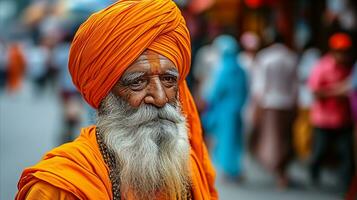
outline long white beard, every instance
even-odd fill
[[[174,105],[167,104],[162,108],[157,108],[153,106],[144,104],[138,108],[131,107],[128,103],[111,93],[103,101],[99,110],[97,118],[97,126],[103,136],[105,144],[116,155],[118,176],[121,184],[121,195],[129,194],[136,199],[154,199],[158,195],[167,199],[186,199],[187,191],[189,184],[189,152],[190,146],[188,140],[186,122],[185,117],[181,114],[179,102]]]

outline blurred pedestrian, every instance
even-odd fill
[[[354,156],[355,172],[357,172],[357,61],[356,61],[353,67],[353,69],[350,80],[345,84],[349,84],[346,86],[349,93],[351,105],[352,114],[354,127]]]
[[[39,27],[40,35],[40,46],[43,48],[47,49],[48,53],[48,56],[46,62],[46,70],[44,76],[42,77],[44,82],[45,86],[49,86],[51,91],[56,91],[57,87],[58,80],[58,76],[60,69],[57,68],[61,66],[59,66],[55,65],[52,61],[54,56],[55,56],[54,52],[54,48],[58,45],[62,37],[63,33],[61,25],[61,20],[58,16],[52,15],[48,15],[47,17],[42,20]]]
[[[41,93],[42,95],[45,88],[46,73],[48,60],[49,58],[50,51],[45,47],[44,46],[31,43],[29,43],[25,48],[25,56],[27,63],[27,74],[30,79],[34,83],[35,97],[39,97]]]
[[[355,62],[352,73],[350,82],[347,83],[349,84],[348,88],[350,91],[350,98],[352,110],[352,114],[354,127],[354,136],[353,140],[354,148],[354,163],[355,167],[353,179],[351,182],[348,193],[347,192],[346,200],[352,200],[357,199],[357,62]]]
[[[247,73],[247,77],[251,77],[254,72],[254,61],[260,47],[260,39],[258,35],[254,32],[249,31],[243,33],[240,39],[241,44],[243,49],[239,53],[237,58],[242,67],[245,71]]]
[[[353,125],[351,115],[351,109],[345,86],[352,69],[352,63],[349,56],[349,52],[351,48],[352,42],[349,35],[343,33],[335,33],[329,39],[329,45],[330,51],[323,56],[314,67],[309,79],[309,87],[313,92],[315,98],[311,112],[311,118],[314,129],[313,147],[311,159],[310,174],[312,180],[314,184],[319,184],[319,179],[323,161],[332,144],[336,149],[339,161],[339,166],[338,171],[341,190],[345,191],[350,183],[353,170]]]
[[[294,124],[293,143],[295,152],[299,158],[303,160],[307,159],[311,152],[312,131],[312,127],[310,119],[310,109],[313,101],[313,97],[312,93],[308,87],[307,84],[308,79],[313,67],[317,61],[320,57],[320,51],[311,41],[305,46],[300,58],[297,70],[298,79],[299,83],[298,98],[298,111],[297,118]]]
[[[26,68],[26,63],[25,58],[23,53],[23,49],[22,49],[20,44],[15,42],[10,44],[9,43],[8,52],[8,65],[7,70],[8,68],[7,77],[7,86],[8,92],[13,93],[17,92],[22,86]]]
[[[0,91],[4,88],[6,84],[7,70],[7,61],[8,63],[7,49],[5,41],[0,38]]]
[[[212,87],[214,74],[216,73],[217,69],[218,52],[211,44],[207,44],[209,45],[202,46],[197,52],[194,64],[193,71],[193,75],[196,81],[196,83],[193,94],[197,105],[198,110],[200,113],[204,113],[206,108],[207,98],[209,92]]]
[[[254,149],[258,159],[264,167],[273,172],[276,179],[277,186],[280,188],[288,187],[289,181],[286,171],[287,167],[292,156],[292,128],[295,117],[297,97],[298,83],[296,71],[297,69],[297,54],[292,50],[286,46],[282,37],[277,36],[274,43],[259,52],[256,59],[256,72],[253,91],[253,97],[257,103],[258,108],[254,118],[259,118],[260,129],[256,132],[255,141],[256,141]]]
[[[73,38],[71,33],[67,32],[64,37],[62,41],[57,44],[52,51],[51,62],[54,67],[60,71],[58,71],[59,79],[59,91],[63,108],[63,127],[61,132],[61,136],[60,140],[61,144],[71,141],[75,138],[76,129],[78,128],[82,120],[81,118],[83,114],[82,98],[81,97],[73,83],[68,68],[69,53],[70,47],[70,42]]]
[[[207,131],[212,134],[214,143],[212,156],[214,162],[223,173],[228,180],[240,181],[242,177],[243,159],[243,131],[242,110],[248,94],[246,74],[237,61],[238,47],[237,41],[232,36],[226,35],[221,35],[216,38],[213,43],[218,52],[217,72],[215,73],[214,83],[207,99],[208,109],[204,116],[204,120],[203,121]]]
[[[253,88],[254,82],[254,76],[255,72],[254,63],[258,52],[260,48],[260,39],[258,35],[254,32],[247,32],[243,33],[240,39],[243,49],[238,55],[237,59],[240,64],[244,70],[247,78],[247,83],[249,92],[247,102],[244,107],[243,112],[244,124],[245,124],[244,128],[244,132],[251,136],[252,132],[257,131],[257,126],[253,118],[253,114],[256,107],[256,103],[252,97],[251,92]]]

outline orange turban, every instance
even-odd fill
[[[344,33],[334,33],[329,39],[329,46],[331,49],[338,50],[344,50],[348,49],[352,46],[352,42],[349,36],[350,35],[348,35]]]
[[[109,92],[116,83],[123,73],[147,48],[165,56],[172,61],[179,70],[181,81],[184,80],[189,71],[191,60],[190,36],[183,17],[174,2],[170,0],[123,0],[114,4],[109,7],[94,14],[84,23],[80,27],[76,34],[70,50],[69,69],[74,83],[85,99],[92,107],[98,108],[101,101]]]

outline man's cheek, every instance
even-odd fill
[[[127,98],[125,98],[128,103],[133,107],[138,108],[143,102],[143,100],[145,96],[145,94],[141,93],[137,93],[129,92],[131,93],[127,95]]]
[[[173,89],[168,93],[168,98],[170,102],[176,102],[179,98],[178,90],[176,86],[175,88],[171,88]]]

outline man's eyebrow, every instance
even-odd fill
[[[141,77],[146,73],[144,72],[128,72],[130,73],[126,73],[121,77],[120,81],[124,83],[129,83],[136,80],[137,79]]]
[[[179,72],[175,69],[169,69],[165,71],[165,73],[176,77],[177,79],[179,76]]]

